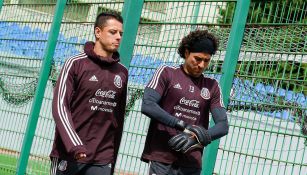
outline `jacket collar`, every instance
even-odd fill
[[[119,56],[120,56],[118,52],[114,52],[112,56],[113,57],[104,57],[97,55],[94,51],[94,47],[95,43],[91,41],[87,42],[86,42],[84,47],[84,51],[88,56],[90,59],[99,64],[106,65],[111,65],[119,62],[120,60]]]

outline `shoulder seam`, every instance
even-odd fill
[[[127,67],[121,63],[119,61],[118,64],[120,64],[122,66],[128,71]]]
[[[148,87],[154,89],[157,87],[158,83],[158,81],[162,72],[163,72],[164,68],[168,67],[170,66],[165,65],[161,65],[156,71],[151,80],[147,86]]]

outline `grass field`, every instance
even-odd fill
[[[0,154],[0,175],[15,175],[16,173],[18,157],[16,156],[4,154]],[[34,159],[30,159],[28,165],[28,166],[31,171],[31,172],[28,171],[27,173],[27,174],[32,175],[47,175],[49,172],[49,162],[41,160],[41,158],[36,160]]]
[[[16,172],[18,157],[16,156],[4,154],[0,154],[0,175],[16,175]],[[50,166],[49,163],[48,164],[46,160],[36,159],[38,160],[29,160],[28,169],[27,175],[48,175]],[[135,173],[127,172],[123,170],[120,171],[116,169],[114,174],[121,175],[137,175],[137,173]]]

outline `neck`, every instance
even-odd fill
[[[109,52],[103,49],[99,43],[100,42],[96,42],[94,46],[94,51],[98,56],[108,58],[108,57],[112,57],[113,53],[111,52]]]
[[[183,64],[183,68],[184,72],[188,75],[190,75],[190,74],[187,69],[185,64]]]
[[[184,63],[183,65],[183,70],[186,74],[192,78],[196,78],[196,79],[200,77],[201,75],[202,74],[199,75],[193,74],[189,72],[186,65]]]

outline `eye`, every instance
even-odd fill
[[[202,61],[202,59],[198,57],[195,57],[195,60],[198,62]]]
[[[118,33],[116,31],[112,30],[109,32],[114,35],[114,34]]]
[[[206,63],[210,62],[210,59],[204,59],[203,61]]]

